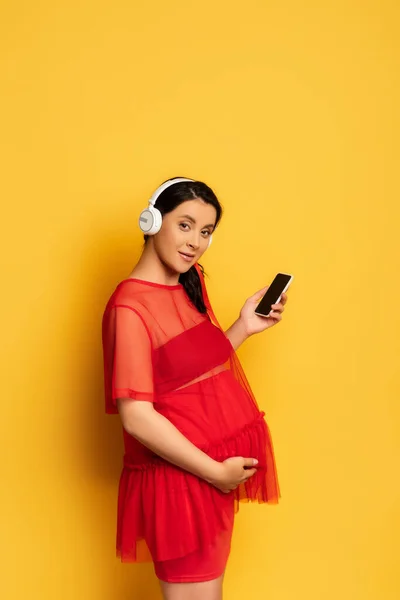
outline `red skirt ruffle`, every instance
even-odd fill
[[[183,557],[176,559],[164,561],[155,561],[154,564],[155,573],[160,580],[164,582],[175,583],[190,583],[214,580],[223,575],[230,554],[232,533],[234,522],[234,500],[231,496],[230,517],[230,521],[229,528],[218,533],[218,534],[212,545],[205,547]]]
[[[262,411],[255,420],[216,445],[200,448],[217,461],[221,461],[233,456],[253,457],[259,460],[256,474],[230,494],[224,494],[203,480],[157,457],[145,464],[131,464],[128,457],[124,457],[124,465],[120,480],[118,503],[117,542],[117,554],[123,562],[166,561],[180,558],[213,544],[220,533],[230,529],[232,522],[231,518],[232,496],[234,496],[235,512],[239,509],[239,501],[277,504],[280,493],[271,437]]]

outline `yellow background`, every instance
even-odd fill
[[[43,2],[8,2],[1,5],[1,143],[2,417],[0,596],[6,600],[119,600],[160,598],[151,565],[120,565],[114,554],[117,487],[122,450],[118,418],[104,416],[100,325],[104,304],[118,281],[130,273],[143,244],[136,220],[151,191],[163,180],[178,174],[203,180],[214,188],[225,208],[224,219],[203,262],[215,311],[226,328],[233,322],[246,298],[271,280],[277,271],[289,271],[295,277],[283,323],[247,341],[239,350],[244,367],[272,431],[283,497],[279,507],[241,506],[225,586],[225,599],[394,600],[399,598],[400,485],[399,480],[399,262],[400,8],[396,0],[342,1],[157,2]]]

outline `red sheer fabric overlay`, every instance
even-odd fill
[[[116,400],[120,398],[153,402],[155,409],[166,417],[194,444],[216,460],[222,461],[231,456],[256,457],[259,461],[257,473],[229,495],[221,493],[215,487],[158,457],[127,433],[123,431],[125,451],[118,496],[117,553],[123,561],[170,560],[182,557],[213,543],[217,535],[231,526],[231,506],[233,501],[238,511],[239,501],[257,501],[261,503],[277,504],[280,494],[271,435],[263,414],[259,409],[238,357],[212,311],[201,269],[196,263],[201,282],[207,314],[199,313],[188,297],[182,285],[166,286],[130,278],[119,283],[107,304],[103,318],[103,338],[105,401],[106,413],[117,413]]]

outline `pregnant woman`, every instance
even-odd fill
[[[227,331],[223,331],[212,310],[207,293],[203,271],[198,262],[211,243],[212,235],[221,218],[222,208],[212,189],[204,183],[184,178],[173,178],[162,184],[153,194],[148,208],[141,213],[139,221],[145,240],[143,252],[130,275],[118,283],[105,307],[102,328],[106,413],[119,413],[122,422],[125,448],[118,498],[117,553],[124,562],[152,560],[165,600],[221,600],[223,577],[230,550],[234,516],[240,500],[276,504],[280,496],[273,447],[268,426],[258,406],[235,351],[248,337],[280,322],[287,298],[285,293],[268,318],[255,315],[254,310],[267,287],[246,300],[238,318]]]

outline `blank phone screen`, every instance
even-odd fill
[[[271,310],[271,305],[276,303],[292,276],[282,273],[278,273],[271,284],[255,310],[255,312],[260,313],[264,315],[268,315]]]

